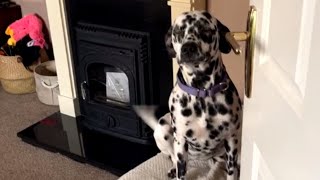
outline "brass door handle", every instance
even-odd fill
[[[232,48],[234,52],[234,53],[238,55],[242,53],[240,46],[237,41],[246,41],[245,63],[245,94],[249,99],[252,95],[252,91],[253,73],[253,64],[254,52],[256,37],[256,20],[257,12],[255,7],[250,5],[250,9],[248,14],[247,27],[247,31],[243,32],[230,32],[226,33],[226,39]]]

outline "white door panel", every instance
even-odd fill
[[[244,113],[241,162],[241,180],[320,180],[320,106],[317,102],[320,102],[320,31],[320,1],[312,0],[251,0],[251,4],[256,6],[258,14],[257,23],[257,47],[255,57],[253,91],[253,97],[249,99],[245,98],[244,107]]]

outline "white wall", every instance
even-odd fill
[[[25,15],[31,13],[36,13],[41,17],[42,17],[45,22],[46,26],[47,26],[48,30],[50,29],[48,19],[46,4],[46,1],[44,0],[13,0],[13,2],[15,2],[19,5],[21,6],[22,11],[22,15]]]

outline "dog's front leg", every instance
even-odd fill
[[[240,171],[239,165],[238,158],[240,152],[240,148],[239,144],[236,144],[235,141],[235,137],[231,137],[227,140],[225,140],[225,148],[227,156],[226,163],[227,176],[227,180],[237,180],[239,179]]]
[[[176,135],[175,137],[174,148],[175,158],[176,162],[174,164],[176,168],[176,172],[177,178],[179,180],[185,180],[186,178],[187,165],[188,153],[188,145],[186,141],[184,136],[180,135]]]

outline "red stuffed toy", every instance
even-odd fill
[[[27,45],[28,47],[33,46],[39,46],[43,49],[46,45],[47,46],[45,41],[43,31],[42,33],[43,25],[42,20],[37,17],[37,15],[33,14],[28,14],[22,18],[18,20],[17,20],[8,26],[5,32],[6,34],[10,36],[10,37],[7,42],[9,46],[15,46],[17,42],[23,38],[27,35],[32,39]]]

